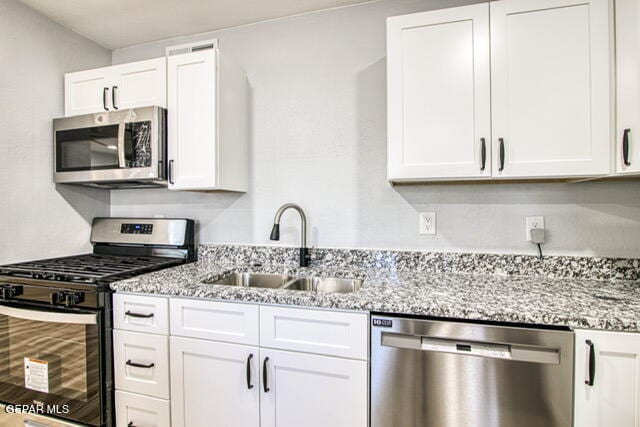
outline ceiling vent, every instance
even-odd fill
[[[212,39],[210,40],[200,41],[198,42],[179,45],[168,47],[166,49],[166,56],[171,56],[175,55],[188,53],[211,49],[218,49],[218,39]]]

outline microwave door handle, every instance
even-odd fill
[[[96,314],[85,314],[48,311],[24,309],[2,305],[0,305],[0,315],[3,315],[20,319],[44,322],[64,323],[68,324],[97,325],[97,318]]]
[[[118,162],[119,168],[126,168],[125,149],[125,123],[120,123],[118,130],[118,143],[117,147],[118,157]]]

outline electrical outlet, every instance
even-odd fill
[[[532,229],[545,229],[544,220],[544,216],[531,216],[526,218],[526,240],[530,242],[532,241],[531,234]]]
[[[419,215],[419,233],[425,235],[436,235],[436,212],[420,212]]]

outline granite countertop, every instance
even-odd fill
[[[208,261],[192,263],[112,283],[111,288],[117,291],[190,297],[239,302],[260,303],[419,315],[438,317],[544,325],[552,325],[624,331],[640,331],[640,282],[620,280],[593,280],[581,278],[556,278],[458,273],[440,273],[397,271],[391,269],[325,268],[302,268],[278,265],[257,266],[245,263],[219,263]],[[238,271],[273,272],[307,276],[314,275],[366,278],[360,291],[347,294],[325,293],[276,289],[252,288],[209,284],[218,278]]]

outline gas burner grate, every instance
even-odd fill
[[[82,255],[26,262],[0,266],[0,275],[37,279],[93,284],[101,282],[111,282],[174,265],[181,264],[183,260],[174,258],[109,255],[93,254]]]

